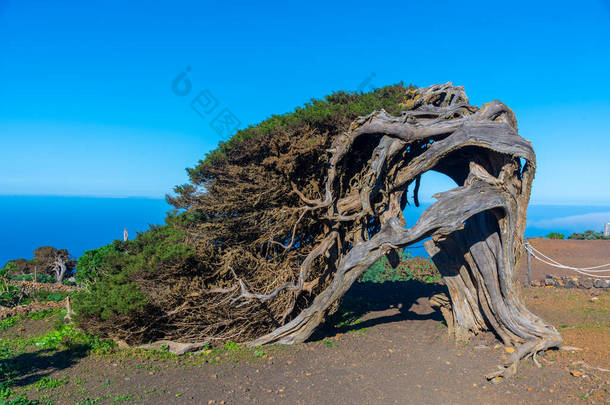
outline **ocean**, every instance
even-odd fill
[[[77,259],[84,251],[98,247],[123,237],[123,229],[127,229],[131,240],[139,232],[147,230],[151,224],[163,224],[167,212],[172,208],[162,199],[134,198],[105,198],[38,196],[0,196],[0,265],[11,259],[22,258],[31,259],[35,248],[42,246],[50,246],[67,249]],[[605,222],[610,222],[610,206],[566,205],[530,205],[526,233],[527,238],[545,235],[551,232],[560,232],[567,236],[573,232],[580,232],[590,229],[601,231]],[[421,213],[430,204],[423,204],[418,208],[407,208],[405,212],[408,226],[414,224]],[[414,255],[427,256],[420,243],[407,249]]]
[[[123,238],[123,229],[127,229],[131,240],[139,232],[147,230],[150,224],[163,224],[167,212],[172,208],[162,199],[134,198],[105,198],[38,196],[0,196],[0,266],[9,260],[17,258],[33,259],[33,249],[42,246],[51,246],[61,249],[66,248],[76,259],[85,251],[110,243],[114,240]]]

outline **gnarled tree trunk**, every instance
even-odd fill
[[[322,256],[330,257],[336,267],[332,280],[313,300],[310,305],[284,324],[252,341],[252,345],[301,342],[308,338],[323,319],[325,313],[366,269],[383,255],[430,237],[424,245],[444,277],[450,293],[452,315],[448,321],[457,339],[464,339],[483,330],[493,330],[506,345],[516,347],[508,362],[489,377],[513,375],[520,360],[550,347],[561,345],[562,340],[556,329],[528,311],[521,300],[514,273],[518,265],[531,186],[535,169],[535,155],[530,143],[518,135],[515,115],[509,108],[496,100],[479,108],[469,105],[464,90],[449,83],[411,91],[405,98],[406,111],[398,118],[379,111],[355,121],[347,131],[336,138],[331,149],[323,199],[310,199],[294,188],[303,203],[303,211],[316,213],[327,225],[327,233],[303,261],[297,282],[280,286],[269,294],[253,294],[240,281],[240,294],[232,301],[248,300],[267,301],[286,289],[298,292],[308,288],[308,272],[312,262]],[[438,201],[423,212],[416,224],[406,229],[402,211],[405,207],[409,187],[413,183],[415,204],[422,174],[431,170],[444,173],[457,183],[457,188],[435,195]],[[341,176],[347,171],[356,149],[359,154],[369,153],[368,161],[357,177],[357,185],[348,193],[339,189]]]

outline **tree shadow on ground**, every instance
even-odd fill
[[[432,320],[440,322],[445,322],[438,308],[426,307],[427,311],[422,311],[417,304],[420,298],[427,298],[442,292],[447,293],[447,287],[438,283],[426,283],[416,280],[408,280],[410,281],[377,283],[367,282],[356,282],[344,296],[337,311],[327,318],[326,322],[318,327],[308,341],[316,341],[325,339],[341,333],[345,333],[382,324],[411,320]],[[383,315],[365,320],[360,320],[363,316],[371,312],[388,310],[393,308],[397,309],[390,315]]]
[[[19,386],[26,386],[36,382],[42,378],[49,375],[53,372],[69,368],[77,363],[79,359],[86,357],[89,352],[89,346],[85,345],[72,345],[68,348],[63,350],[57,351],[49,349],[43,349],[33,352],[22,353],[9,359],[2,360],[10,370],[14,371],[16,375],[10,379],[10,385],[14,387]]]

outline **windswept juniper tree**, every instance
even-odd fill
[[[357,278],[378,259],[427,238],[426,248],[445,279],[451,302],[444,310],[450,329],[459,340],[484,330],[494,331],[504,344],[516,348],[505,365],[488,377],[513,375],[520,360],[563,342],[557,330],[525,309],[515,282],[530,193],[536,162],[531,144],[518,135],[515,114],[498,100],[479,107],[470,105],[462,87],[446,84],[417,89],[400,85],[390,86],[364,94],[336,93],[283,116],[275,116],[257,126],[242,130],[188,172],[192,183],[177,187],[169,201],[183,212],[169,218],[167,227],[155,228],[132,241],[115,243],[109,266],[76,306],[80,324],[87,328],[134,344],[161,338],[182,341],[234,340],[256,344],[301,342],[307,339]],[[421,176],[432,169],[453,179],[458,187],[435,195],[438,201],[423,212],[416,224],[406,224],[403,211],[407,204],[417,205]],[[103,293],[127,302],[127,310],[99,303]]]

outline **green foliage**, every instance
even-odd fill
[[[35,320],[40,320],[45,319],[62,313],[65,311],[62,309],[52,309],[48,310],[42,310],[34,312],[31,312],[26,315],[27,318]]]
[[[412,279],[412,275],[408,270],[403,272],[404,268],[392,268],[387,258],[384,256],[378,260],[364,272],[359,281],[364,282],[382,283],[388,281],[392,282],[401,281],[406,281]]]
[[[63,343],[74,340],[81,337],[81,332],[68,325],[65,325],[59,329],[51,331],[44,335],[40,337],[31,338],[31,339],[27,341],[27,345],[33,345],[41,348],[48,349],[56,349]]]
[[[240,347],[237,343],[231,341],[227,341],[225,344],[225,349],[229,351],[239,351]]]
[[[58,379],[47,376],[45,376],[35,383],[36,391],[52,389],[60,387],[67,384],[68,380],[66,376]]]
[[[565,235],[557,232],[551,232],[545,237],[548,239],[554,239],[561,240],[565,239]]]
[[[85,354],[89,352],[98,353],[107,353],[116,346],[114,342],[101,340],[97,337],[87,334],[71,325],[61,325],[58,329],[50,331],[42,335],[25,338],[8,338],[0,339],[0,404],[50,404],[50,402],[39,402],[30,400],[23,394],[19,394],[11,389],[16,383],[16,378],[24,375],[33,368],[31,362],[40,352],[55,352],[61,349],[62,353],[72,352]],[[43,391],[55,389],[68,383],[68,377],[56,378],[44,376],[31,387],[38,391]],[[29,318],[34,319],[41,319],[62,313],[61,309],[51,311],[44,311],[13,317],[10,323],[15,324],[17,320]],[[29,353],[34,357],[23,355]]]
[[[393,268],[385,255],[368,268],[359,279],[360,282],[370,282],[377,283],[390,282],[407,281],[413,279],[429,283],[440,280],[441,277],[433,263],[429,260],[421,258],[415,258],[407,251],[402,251],[401,258],[399,265],[395,268]]]
[[[69,294],[68,292],[55,292],[44,290],[37,290],[30,294],[30,298],[34,299],[35,301],[42,302],[46,302],[51,301],[56,302],[64,300]]]
[[[75,405],[93,405],[99,403],[99,401],[102,399],[100,398],[96,398],[90,399],[92,398],[87,398],[87,399],[75,403]]]
[[[91,316],[98,316],[103,320],[107,320],[118,314],[126,314],[133,310],[142,309],[147,303],[145,296],[137,285],[129,281],[125,274],[118,274],[116,275],[111,275],[94,284],[90,291],[79,291],[74,296],[74,309],[79,318]]]
[[[131,395],[123,394],[119,394],[114,397],[112,402],[113,404],[125,402],[132,401],[132,397]]]
[[[2,400],[9,399],[13,394],[13,392],[8,381],[2,381],[0,384],[0,400]]]
[[[337,345],[336,343],[330,340],[327,339],[323,341],[323,344],[327,347],[336,347]]]
[[[77,277],[84,282],[89,283],[89,289],[75,293],[73,307],[79,320],[94,317],[107,321],[118,315],[136,314],[142,311],[148,303],[146,296],[134,280],[144,276],[148,273],[165,271],[173,266],[179,266],[192,258],[194,254],[191,248],[184,244],[185,233],[170,225],[151,227],[149,231],[141,233],[132,241],[116,241],[110,245],[86,252],[78,263]]]
[[[5,359],[9,358],[14,354],[28,347],[34,347],[43,349],[54,350],[65,348],[70,348],[76,345],[96,353],[107,353],[117,347],[114,342],[107,340],[103,340],[96,336],[85,333],[72,325],[62,325],[58,328],[50,331],[40,336],[36,336],[25,339],[18,338],[14,339],[5,339],[0,342],[0,359]]]
[[[317,128],[322,132],[336,130],[336,123],[345,120],[351,121],[360,116],[367,115],[374,111],[383,109],[391,114],[397,115],[408,108],[402,103],[405,99],[406,90],[415,87],[405,86],[402,82],[397,84],[376,89],[372,92],[362,93],[339,91],[327,96],[323,99],[313,99],[302,107],[298,107],[294,111],[280,115],[273,115],[260,123],[238,131],[226,142],[220,142],[217,148],[207,153],[204,159],[200,161],[198,166],[187,171],[193,184],[200,184],[207,179],[207,170],[210,166],[218,164],[242,143],[255,138],[270,136],[273,131],[286,130],[307,126]],[[174,192],[179,195],[186,196],[194,193],[195,188],[191,183],[175,187]],[[170,202],[176,202],[169,198]]]
[[[20,394],[12,398],[0,401],[0,405],[42,405],[53,404],[49,401],[41,402],[37,400],[33,400],[27,399],[25,395],[24,394]]]
[[[8,279],[11,273],[16,270],[16,264],[9,262],[4,267],[0,269],[0,306],[9,307],[13,306],[18,305],[22,297],[20,293],[20,289],[14,286],[8,284]]]
[[[572,233],[568,238],[568,239],[579,240],[610,240],[610,237],[603,236],[603,232],[596,232],[592,230],[587,230],[583,233]]]
[[[95,249],[84,252],[82,256],[78,259],[76,273],[76,278],[78,281],[86,284],[94,281],[100,272],[103,272],[106,266],[113,262],[121,253],[116,244],[109,244]]]
[[[36,277],[36,282],[43,283],[56,283],[56,278],[44,273],[42,274],[37,274]],[[12,276],[10,280],[21,281],[34,281],[34,274],[23,274],[21,275]]]
[[[9,262],[4,266],[4,267],[0,269],[0,277],[3,278],[7,278],[11,275],[10,274],[17,270],[17,267],[15,263]]]
[[[20,320],[27,319],[40,320],[59,314],[63,310],[57,309],[51,310],[44,310],[33,312],[31,312],[26,315],[17,315],[0,320],[0,331],[8,329],[18,324]]]
[[[12,316],[14,317],[10,317],[0,320],[0,331],[5,330],[17,324],[21,317],[17,316]]]

